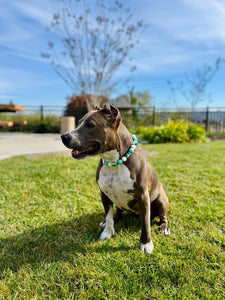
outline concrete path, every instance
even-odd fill
[[[0,160],[3,159],[19,155],[34,154],[53,152],[64,151],[68,151],[61,141],[59,134],[37,134],[15,133],[0,133]]]

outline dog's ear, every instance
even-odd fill
[[[115,121],[116,119],[120,113],[119,114],[119,110],[115,107],[111,105],[110,104],[110,109],[111,115]]]
[[[107,105],[104,105],[102,109],[105,114],[106,114],[107,118],[117,125],[118,126],[121,120],[121,115],[118,109],[114,106],[110,105],[111,106]]]

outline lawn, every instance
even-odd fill
[[[179,144],[149,145],[143,146],[151,163],[157,171],[170,199],[170,209],[169,216],[171,236],[162,236],[158,231],[157,218],[152,225],[152,235],[155,249],[151,255],[146,255],[140,251],[140,222],[138,217],[125,212],[123,218],[116,226],[116,235],[109,241],[98,241],[101,230],[98,225],[104,217],[99,191],[95,179],[95,173],[98,157],[77,161],[68,156],[60,154],[17,157],[0,161],[1,174],[0,179],[0,299],[224,299],[225,295],[225,185],[225,141],[206,144]]]

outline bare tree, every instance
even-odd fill
[[[76,94],[84,94],[88,95],[88,101],[87,105],[89,110],[94,106],[99,104],[99,95],[107,96],[119,82],[115,78],[115,74],[126,61],[129,66],[129,73],[135,70],[135,66],[131,65],[132,58],[130,57],[131,51],[138,42],[137,35],[143,27],[143,21],[133,22],[133,16],[129,8],[125,7],[121,0],[117,1],[95,0],[60,0],[53,16],[52,21],[48,29],[53,33],[54,40],[48,42],[49,52],[41,54],[53,67],[57,73]]]
[[[178,107],[178,103],[177,99],[176,94],[178,91],[183,97],[191,106],[192,110],[196,108],[199,103],[206,101],[210,101],[211,95],[207,93],[207,87],[209,83],[218,71],[221,66],[225,63],[225,60],[221,58],[218,58],[213,66],[206,65],[205,63],[202,69],[198,69],[192,76],[186,73],[184,74],[185,78],[183,82],[182,80],[177,87],[174,87],[171,81],[169,79],[167,82],[170,88],[170,100]]]

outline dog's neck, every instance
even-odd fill
[[[118,142],[118,150],[121,158],[126,152],[127,154],[127,152],[133,143],[133,140],[131,135],[127,128],[122,124],[124,123],[120,123],[120,127],[119,125],[117,132]]]
[[[104,152],[101,156],[104,160],[110,162],[108,163],[113,163],[117,162],[118,158],[119,160],[120,155],[118,150],[116,149],[113,150]]]
[[[118,161],[117,160],[127,153],[133,142],[132,138],[127,128],[121,123],[120,124],[117,130],[117,141],[115,147],[115,149],[108,151],[104,152],[101,156],[104,160],[110,162],[110,163],[114,163]]]

